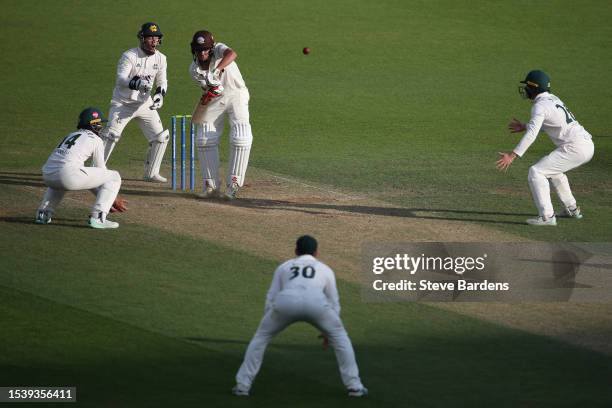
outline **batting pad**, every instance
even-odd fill
[[[159,174],[160,168],[168,142],[169,138],[169,134],[168,130],[165,130],[159,134],[157,138],[149,143],[149,147],[147,153],[144,169],[144,178],[150,178]]]
[[[229,167],[227,179],[227,184],[230,185],[234,177],[237,178],[239,186],[243,186],[248,165],[253,136],[252,135],[250,124],[246,123],[247,124],[237,124],[232,126],[230,134],[230,152]]]
[[[198,147],[198,153],[202,175],[203,180],[205,185],[215,189],[219,189],[219,177],[218,173],[219,165],[219,155],[218,146],[212,146]]]
[[[212,124],[207,123],[197,126],[196,141],[202,176],[204,184],[215,189],[219,189],[219,167],[220,163],[218,147],[219,141],[221,134]]]

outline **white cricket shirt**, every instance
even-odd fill
[[[68,167],[83,167],[89,158],[93,156],[93,166],[106,169],[104,157],[104,146],[101,138],[91,131],[83,129],[79,129],[65,137],[52,152],[42,169],[43,173],[52,173]]]
[[[237,64],[234,61],[225,67],[220,79],[225,92],[247,88]],[[189,71],[192,78],[200,87],[205,88],[205,83],[204,79],[209,70],[201,69],[197,61],[194,61],[190,66]],[[223,57],[224,52],[230,48],[222,43],[216,43],[213,49],[213,51],[209,68],[212,67],[216,68]]]
[[[287,289],[297,289],[321,292],[326,296],[332,307],[338,314],[340,311],[339,296],[338,294],[334,272],[326,265],[310,255],[303,255],[287,261],[280,265],[276,270],[270,287],[266,297],[266,303],[272,302],[278,293]]]
[[[130,81],[134,76],[138,76],[142,78],[147,77],[154,81],[153,92],[157,87],[161,87],[165,91],[167,91],[167,67],[166,56],[157,50],[153,55],[146,54],[139,46],[125,51],[120,58],[117,67],[116,85],[113,92],[113,100],[123,103],[143,103],[148,100],[150,93],[130,89],[129,86]]]
[[[536,96],[533,102],[533,106],[531,110],[531,117],[529,121],[526,125],[526,131],[522,138],[513,151],[519,156],[523,155],[535,140],[541,129],[545,131],[556,146],[560,146],[565,144],[574,142],[585,138],[590,139],[591,135],[580,125],[571,112],[558,97],[548,92],[544,92]]]

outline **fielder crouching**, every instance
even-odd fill
[[[35,222],[39,224],[47,224],[51,223],[54,212],[67,190],[89,190],[96,195],[96,200],[92,208],[88,223],[90,227],[98,229],[109,229],[118,228],[119,224],[106,218],[107,214],[113,210],[122,212],[126,210],[125,201],[116,197],[121,185],[121,177],[117,171],[107,169],[105,165],[103,143],[99,136],[99,132],[106,121],[101,111],[97,108],[89,107],[82,111],[79,116],[76,132],[72,132],[62,140],[49,157],[42,169],[44,182],[48,187],[38,209]],[[89,158],[93,159],[94,167],[86,167],[85,163]]]
[[[216,43],[212,34],[204,29],[195,33],[190,44],[193,60],[189,70],[192,78],[202,90],[203,94],[196,106],[191,119],[196,129],[196,142],[203,178],[203,191],[202,198],[218,197],[220,193],[219,167],[220,163],[218,146],[224,127],[224,117],[226,113],[230,121],[230,152],[225,197],[230,200],[235,199],[239,190],[244,184],[253,137],[250,124],[248,105],[250,96],[237,64],[234,62],[237,56],[236,52],[223,43]]]
[[[236,385],[232,390],[233,394],[239,396],[248,396],[253,382],[262,364],[265,350],[272,338],[294,322],[304,321],[321,330],[325,348],[328,340],[335,352],[342,380],[350,397],[362,397],[368,395],[368,390],[362,384],[352,344],[340,318],[340,306],[334,273],[329,267],[315,258],[318,254],[316,239],[306,235],[297,239],[295,253],[297,257],[282,264],[276,269],[271,285],[267,294],[264,315],[254,336],[249,344],[242,364],[236,376]]]

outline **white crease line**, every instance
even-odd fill
[[[328,188],[312,185],[298,180],[280,176],[273,174],[271,174],[272,177],[292,183],[297,184],[311,188],[323,191],[337,195],[343,196],[351,200],[358,200],[368,198],[364,196],[358,196],[350,195],[333,190]]]

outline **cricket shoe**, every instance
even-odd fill
[[[536,218],[527,219],[526,222],[527,224],[537,226],[555,226],[557,225],[556,218],[554,215],[552,217],[548,217],[540,216]]]
[[[51,215],[49,212],[45,211],[38,211],[35,221],[36,224],[41,224],[45,225],[46,224],[50,224],[52,220]]]
[[[359,389],[348,389],[348,396],[351,397],[364,397],[368,395],[368,389],[365,387],[363,387]]]
[[[232,394],[236,396],[249,396],[249,390],[239,384],[236,384],[232,389]]]
[[[580,207],[576,206],[573,210],[568,207],[564,208],[563,210],[556,214],[556,217],[563,218],[569,218],[580,219],[584,217],[581,213]]]
[[[233,200],[237,198],[237,195],[240,187],[239,186],[237,182],[238,181],[232,181],[232,183],[228,187],[225,193],[225,197],[229,200]]]
[[[115,229],[119,227],[119,223],[111,221],[107,219],[103,221],[99,218],[90,217],[88,222],[90,226],[91,227],[95,229]]]
[[[168,180],[164,177],[158,174],[157,174],[150,177],[144,177],[144,180],[148,182],[159,183],[166,183],[167,181]]]

